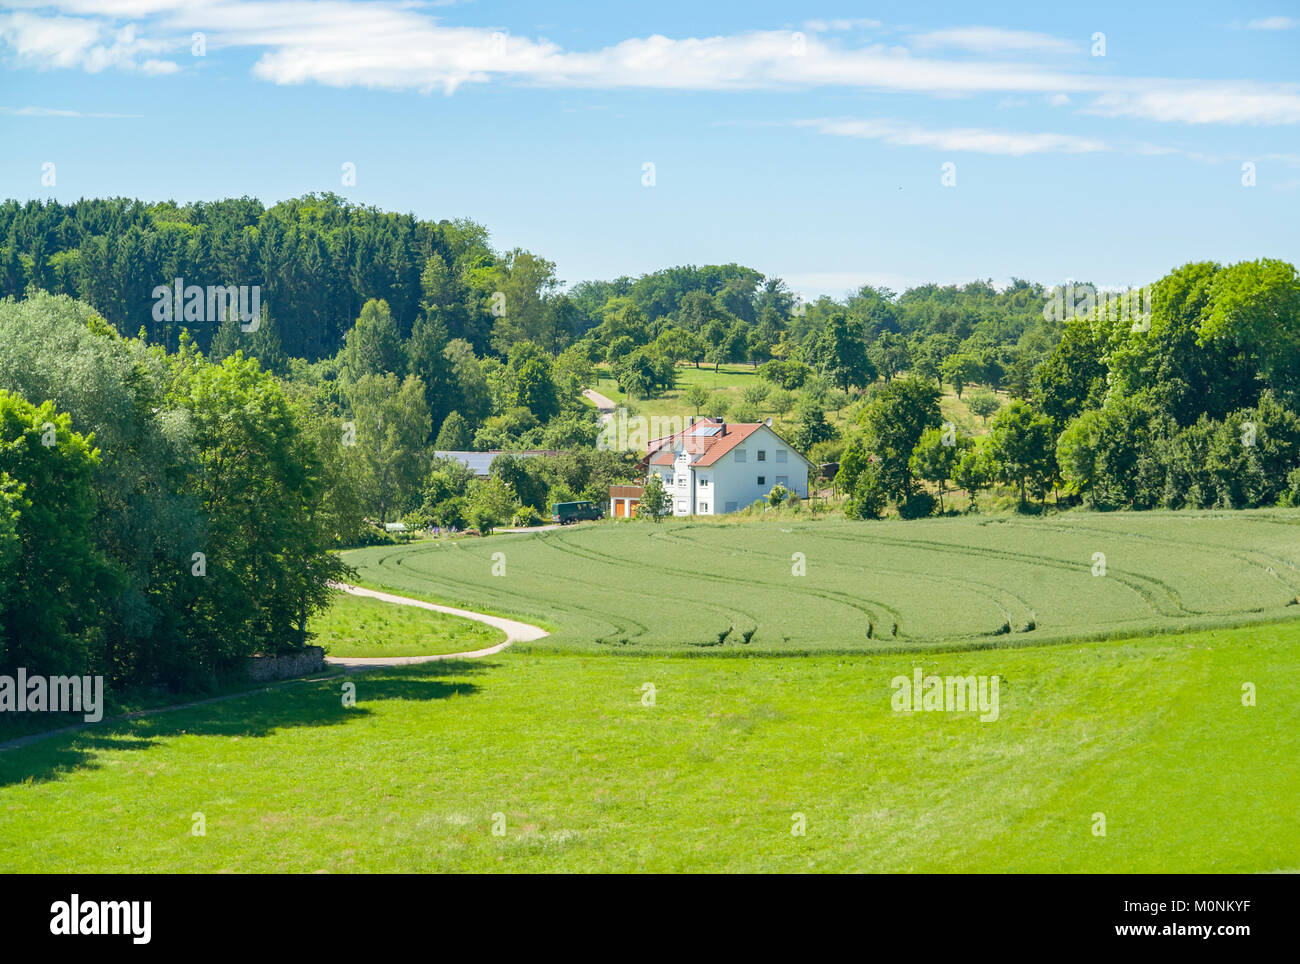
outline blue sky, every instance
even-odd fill
[[[465,216],[487,225],[497,248],[524,247],[555,261],[565,282],[637,274],[676,264],[738,261],[783,278],[810,298],[874,282],[891,285],[1023,277],[1051,284],[1074,278],[1109,286],[1146,283],[1189,259],[1300,258],[1300,5],[1289,3],[1068,4],[638,3],[446,3],[274,0],[11,0],[0,7],[0,195],[22,199],[113,195],[184,200],[253,195],[266,202],[329,189],[353,200],[434,219]],[[340,183],[343,163],[356,164],[355,186]],[[55,185],[42,185],[44,163],[55,163]],[[942,184],[943,164],[955,165],[955,185]],[[1254,164],[1255,187],[1242,185],[1245,163]],[[643,185],[644,164],[654,164],[654,186]],[[194,33],[203,33],[204,56],[193,55]]]

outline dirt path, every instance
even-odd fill
[[[540,639],[550,635],[539,627],[519,621],[431,603],[411,598],[345,584],[335,584],[334,588],[353,594],[400,605],[409,605],[480,622],[497,628],[507,633],[504,641],[491,647],[468,652],[423,656],[393,657],[326,657],[327,665],[343,667],[347,669],[416,664],[443,660],[477,658],[498,653],[515,642]]]
[[[596,405],[602,421],[608,421],[612,419],[616,408],[616,404],[613,400],[602,394],[592,389],[584,389],[581,394]]]

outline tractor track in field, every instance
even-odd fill
[[[907,548],[979,558],[991,558],[1033,566],[1037,565],[1075,574],[1081,572],[1078,564],[1054,557],[1004,549],[939,542],[929,540],[874,536],[872,541],[897,548]],[[1153,577],[1116,570],[1108,567],[1108,576],[1140,598],[1154,614],[1170,618],[1221,614],[1213,612],[1203,612],[1187,608],[1172,587]],[[824,538],[848,542],[859,541],[850,536],[823,534]],[[1161,592],[1155,591],[1143,583],[1153,583]]]
[[[1036,618],[1036,613],[1029,604],[1014,593],[1001,587],[963,577],[952,577],[911,569],[883,569],[879,567],[843,564],[832,561],[828,565],[849,570],[855,573],[886,572],[893,574],[901,573],[916,578],[941,584],[955,582],[964,585],[985,598],[999,610],[1008,624],[1014,626],[1017,616],[1001,602],[980,590],[985,589],[998,590],[1015,601],[1023,611],[1020,615],[1022,623],[1028,618]],[[900,610],[874,598],[858,597],[846,592],[828,589],[804,590],[812,595],[856,609],[874,620],[876,614],[860,603],[870,603],[889,615],[899,627],[898,638],[914,638],[918,641],[925,641],[930,637],[912,637],[903,630],[904,621]],[[783,554],[751,549],[739,550],[727,549],[732,553],[770,559],[784,559]],[[701,545],[699,541],[681,533],[665,534],[661,538],[679,541],[695,546]],[[974,640],[993,635],[987,631],[942,637],[957,640]],[[737,580],[748,584],[750,580]]]
[[[646,625],[629,617],[624,617],[620,620],[613,617],[606,611],[569,602],[557,602],[553,600],[550,605],[555,611],[562,613],[566,611],[583,615],[598,623],[608,626],[613,634],[641,635],[649,631]],[[399,558],[395,564],[388,568],[417,577],[426,582],[443,585],[456,590],[478,590],[477,595],[482,596],[482,583],[458,579],[442,573],[425,572],[406,564],[406,558]],[[407,551],[404,556],[425,556],[444,549],[440,546],[431,546],[418,551]],[[568,576],[571,581],[596,588],[608,589],[608,583],[592,582]],[[375,562],[376,567],[382,570],[390,556],[386,555]]]
[[[1272,578],[1294,593],[1300,593],[1300,575],[1295,582],[1283,577],[1281,570],[1300,571],[1295,561],[1260,550],[1244,550],[1226,546],[1213,546],[1219,551]],[[1117,534],[1103,526],[1081,522],[1066,524],[1045,525],[1044,527],[1071,534],[1080,532],[1121,538],[1174,547],[1202,549],[1206,548],[1206,543],[1144,533],[1126,532]],[[1300,524],[1279,520],[1249,520],[1288,525]],[[1011,522],[1007,524],[1025,528],[1023,523]]]
[[[545,548],[607,566],[612,562],[619,563],[626,561],[616,556],[599,552],[588,547],[576,547],[565,536],[558,533],[553,533],[542,537],[542,543]],[[757,616],[738,608],[722,606],[691,597],[683,602],[704,610],[708,610],[716,613],[730,624],[738,622],[743,623],[747,620],[756,630],[758,626]],[[606,591],[610,590],[610,583],[608,579],[594,581],[566,575],[566,578]],[[649,627],[638,623],[640,630],[636,635],[649,635]],[[737,614],[743,618],[738,620],[734,618]]]

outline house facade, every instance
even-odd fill
[[[706,418],[697,420],[681,432],[652,442],[646,459],[647,480],[652,473],[660,476],[674,516],[715,515],[738,511],[767,496],[778,483],[803,499],[809,495],[809,475],[816,468],[790,444],[778,436],[768,423],[726,423],[722,419]]]

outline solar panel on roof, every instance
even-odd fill
[[[695,436],[712,437],[718,435],[721,430],[721,426],[709,426],[695,431]]]

